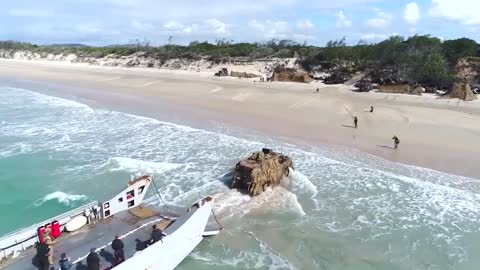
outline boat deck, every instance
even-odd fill
[[[164,217],[154,210],[139,207],[132,211],[127,211],[115,214],[114,216],[87,225],[77,231],[70,233],[65,233],[59,238],[55,240],[53,249],[54,255],[54,264],[50,269],[59,269],[58,262],[62,253],[66,253],[74,265],[73,269],[78,270],[86,269],[86,258],[91,248],[97,248],[97,252],[100,256],[101,260],[101,270],[110,267],[114,258],[113,251],[110,245],[116,234],[120,234],[125,246],[124,250],[126,259],[132,256],[138,251],[144,249],[144,241],[149,240],[153,225],[157,225],[164,228],[172,224],[172,220]],[[35,248],[29,248],[21,253],[17,258],[11,258],[0,263],[0,269],[11,270],[33,270],[38,269],[36,262],[36,252]]]

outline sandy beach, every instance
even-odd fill
[[[83,99],[94,105],[156,118],[168,119],[172,122],[208,129],[209,125],[220,123],[226,126],[262,133],[289,142],[309,145],[326,144],[352,148],[392,161],[424,167],[459,175],[480,178],[478,159],[480,152],[480,101],[466,102],[450,99],[442,99],[432,96],[413,96],[373,93],[354,93],[349,85],[328,86],[318,83],[305,84],[289,83],[255,83],[251,80],[213,77],[213,71],[196,72],[133,68],[112,68],[55,62],[33,62],[13,60],[0,60],[0,82],[6,86],[20,87],[24,84],[39,82],[43,84],[46,92],[53,95]],[[398,150],[392,150],[394,134],[402,141]],[[358,116],[358,129],[353,128],[353,116]],[[369,112],[370,105],[375,107],[374,113]]]

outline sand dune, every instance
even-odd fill
[[[439,99],[433,96],[414,96],[374,93],[354,93],[348,85],[328,86],[318,83],[307,84],[289,83],[255,83],[251,80],[234,78],[214,78],[213,73],[163,70],[137,68],[133,69],[96,67],[78,64],[0,60],[0,82],[4,85],[22,86],[33,81],[47,82],[72,87],[44,86],[47,93],[67,97],[75,96],[94,101],[95,105],[157,117],[175,116],[175,121],[206,128],[212,121],[235,127],[249,129],[275,136],[281,136],[284,140],[313,144],[332,144],[355,148],[394,161],[421,166],[452,173],[480,178],[478,159],[480,152],[480,101],[468,102],[449,99]],[[393,134],[401,139],[400,149],[396,151],[391,149]],[[359,117],[359,129],[350,128],[353,124],[353,116]],[[376,108],[374,113],[368,113],[371,104]],[[320,88],[319,93],[315,93],[315,88]]]

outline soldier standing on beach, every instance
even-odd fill
[[[398,145],[400,142],[400,141],[397,136],[395,136],[392,138],[394,141],[394,149],[398,149]]]
[[[355,115],[354,117],[354,127],[357,128],[358,126],[358,119]]]
[[[374,107],[372,105],[370,108],[370,113],[373,113],[374,109]]]

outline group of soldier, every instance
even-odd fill
[[[399,146],[400,141],[398,137],[394,135],[392,139],[394,143],[394,149],[398,149],[398,144]],[[358,128],[358,118],[359,117],[355,116],[353,117],[354,127],[354,128]],[[374,111],[374,107],[372,106],[370,106],[370,111],[368,112],[373,113]]]
[[[37,248],[38,266],[39,270],[48,270],[54,263],[53,259],[54,247],[54,241],[50,234],[50,229],[48,228],[44,231],[43,242],[37,244]],[[114,259],[111,268],[125,261],[124,243],[121,239],[120,235],[117,234],[111,244],[111,246],[114,252]],[[97,248],[91,248],[86,260],[86,270],[101,270],[101,260],[97,252]],[[151,238],[144,243],[146,247],[162,240],[162,238],[167,235],[159,228],[155,225],[153,225],[151,236]],[[69,257],[67,257],[66,253],[62,253],[59,262],[60,270],[67,270],[72,269],[73,265]]]
[[[400,141],[398,137],[394,135],[392,139],[394,143],[394,149],[398,149],[398,144],[399,146]],[[357,116],[353,116],[354,128],[358,128],[358,118]],[[369,112],[372,113],[374,112],[374,107],[372,106],[370,106],[370,108]],[[317,88],[316,91],[316,93],[319,93],[319,88]],[[369,90],[371,90],[370,88]]]

